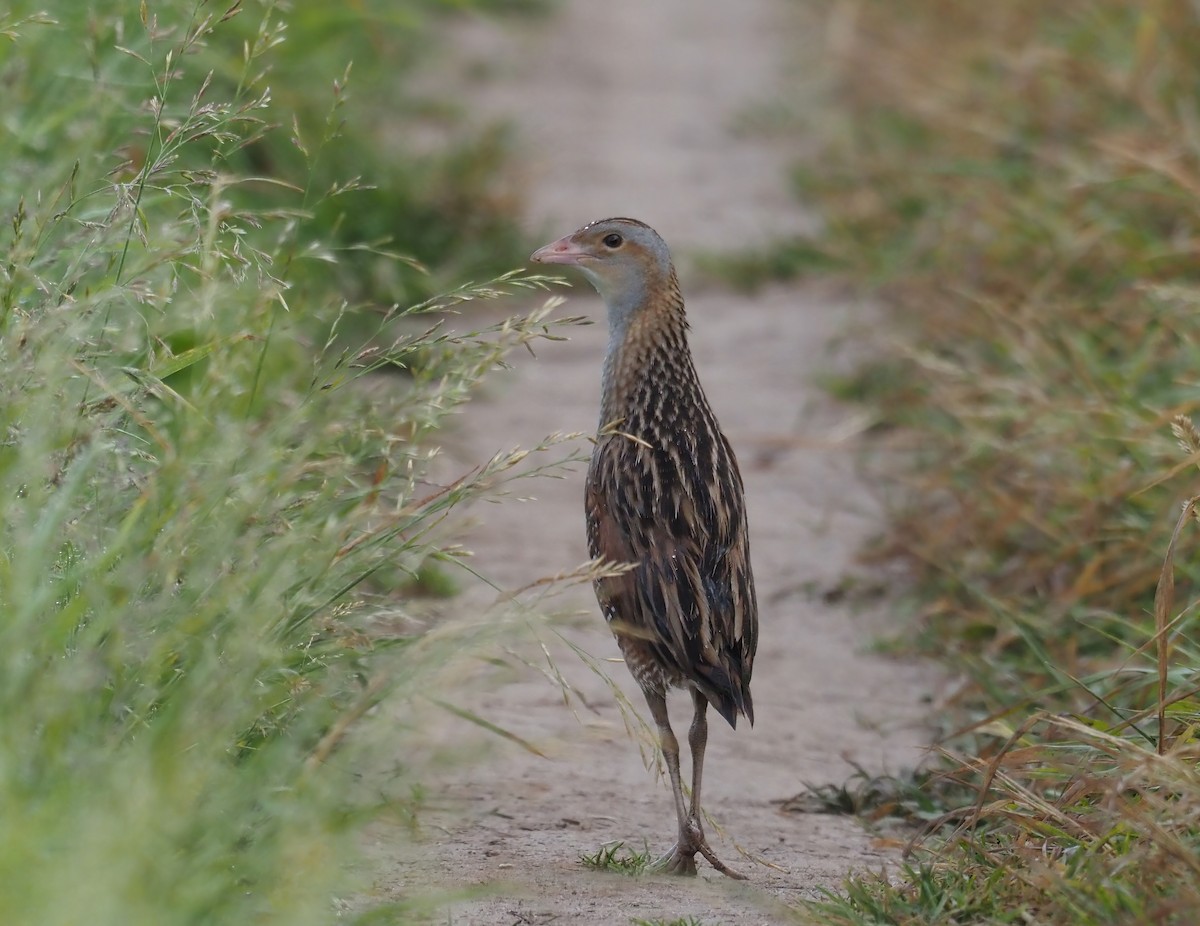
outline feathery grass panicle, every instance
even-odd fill
[[[888,6],[869,2],[828,4],[846,120],[823,158],[797,169],[797,186],[821,205],[829,221],[823,245],[831,261],[880,286],[902,336],[842,391],[870,403],[890,430],[885,439],[913,465],[891,473],[893,530],[874,556],[904,559],[914,574],[921,642],[966,675],[950,707],[957,733],[945,745],[949,777],[975,786],[976,798],[948,808],[917,846],[915,863],[898,882],[858,880],[822,909],[828,922],[942,923],[1033,918],[1046,924],[1192,922],[1200,915],[1195,859],[1200,852],[1195,744],[1200,639],[1194,597],[1176,605],[1175,586],[1194,588],[1200,575],[1191,520],[1196,486],[1199,344],[1195,319],[1200,297],[1192,218],[1200,201],[1200,152],[1194,131],[1200,18],[1189,5],[1109,0],[967,4],[922,0],[897,18]]]
[[[1200,461],[1200,432],[1191,418],[1183,414],[1174,416],[1171,423],[1171,430],[1180,447],[1189,458],[1195,457],[1196,461]]]

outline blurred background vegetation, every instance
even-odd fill
[[[422,480],[430,451],[424,440],[510,348],[551,333],[543,310],[505,324],[442,333],[438,309],[543,283],[513,271],[528,253],[503,176],[504,135],[459,131],[453,109],[408,89],[430,54],[439,17],[468,6],[513,15],[529,4],[353,1],[341,4],[257,0],[53,3],[17,0],[0,11],[0,366],[0,765],[0,922],[17,924],[328,923],[332,899],[366,888],[353,880],[354,833],[365,811],[401,798],[405,769],[393,770],[396,788],[355,786],[367,758],[346,732],[387,692],[425,687],[452,651],[453,626],[425,636],[413,629],[407,595],[455,552],[435,529],[451,506],[511,476],[516,457],[501,457],[443,490]]]
[[[878,355],[836,389],[875,408],[878,424],[871,466],[890,489],[892,525],[871,558],[908,564],[922,650],[944,660],[955,677],[947,715],[946,759],[921,785],[940,794],[940,805],[924,812],[930,834],[901,884],[861,878],[822,911],[836,923],[1191,923],[1200,915],[1200,751],[1195,592],[1200,573],[1195,524],[1182,522],[1174,596],[1163,563],[1181,506],[1196,491],[1200,276],[1200,11],[1190,3],[1083,0],[991,4],[917,0],[898,8],[881,0],[840,0],[825,4],[834,72],[834,122],[823,126],[824,151],[795,170],[797,193],[818,205],[828,224],[819,242],[786,242],[739,269],[753,280],[831,266],[881,296],[889,312]]]

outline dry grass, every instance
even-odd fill
[[[848,117],[826,157],[797,171],[797,183],[829,216],[828,256],[881,288],[901,332],[880,361],[843,388],[876,406],[887,425],[887,470],[896,491],[893,530],[873,556],[907,561],[916,577],[923,642],[968,679],[951,709],[960,732],[948,742],[956,779],[974,781],[980,797],[970,806],[950,809],[902,886],[858,882],[823,911],[831,922],[1184,923],[1200,916],[1200,782],[1197,778],[1198,646],[1192,590],[1199,578],[1190,502],[1172,540],[1176,514],[1195,493],[1199,282],[1196,224],[1200,195],[1200,15],[1188,4],[1084,0],[974,4],[920,0],[898,18],[888,3],[847,1],[829,4],[830,34]]]

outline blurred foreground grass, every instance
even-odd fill
[[[352,891],[353,826],[381,795],[354,787],[365,747],[344,733],[388,692],[425,688],[455,647],[453,626],[427,637],[379,630],[404,625],[403,587],[452,555],[433,531],[452,506],[511,477],[521,455],[500,456],[443,489],[422,482],[430,434],[511,347],[553,334],[543,313],[451,337],[425,316],[445,306],[543,283],[517,273],[403,310],[391,298],[423,296],[430,285],[407,258],[414,254],[446,276],[516,264],[506,211],[470,199],[494,181],[492,166],[459,149],[442,160],[379,147],[378,127],[438,4],[207,2],[24,4],[0,11],[0,217],[0,714],[0,923],[17,924],[325,923],[333,917],[332,895]],[[429,195],[444,165],[470,166],[457,211]],[[373,318],[357,342],[339,332],[353,316]],[[383,367],[404,371],[367,390],[362,381]],[[376,79],[354,103],[355,73]],[[347,81],[348,55],[363,53]],[[392,129],[407,125],[400,106]]]
[[[945,816],[935,822],[901,883],[859,878],[817,912],[830,923],[1190,924],[1200,920],[1200,647],[1195,606],[1200,544],[1189,512],[1174,559],[1179,595],[1161,569],[1181,504],[1196,492],[1200,444],[1192,422],[1200,405],[1200,14],[1194,4],[1124,0],[1015,1],[1001,4],[922,0],[897,8],[880,0],[826,3],[845,119],[826,152],[796,173],[800,194],[819,203],[829,223],[820,258],[880,287],[897,331],[878,361],[841,389],[877,408],[884,431],[884,472],[894,491],[892,530],[875,556],[904,559],[915,575],[922,643],[964,680],[950,708],[958,732],[947,741],[946,779],[970,785],[945,788]]]

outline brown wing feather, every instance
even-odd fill
[[[657,445],[621,434],[606,434],[598,440],[587,479],[586,504],[589,545],[592,557],[636,565],[630,572],[596,582],[598,600],[640,685],[661,689],[686,681],[695,685],[732,726],[741,712],[753,723],[753,708],[749,687],[757,635],[757,618],[741,479],[731,449],[708,412],[707,428],[688,431],[689,442]]]

